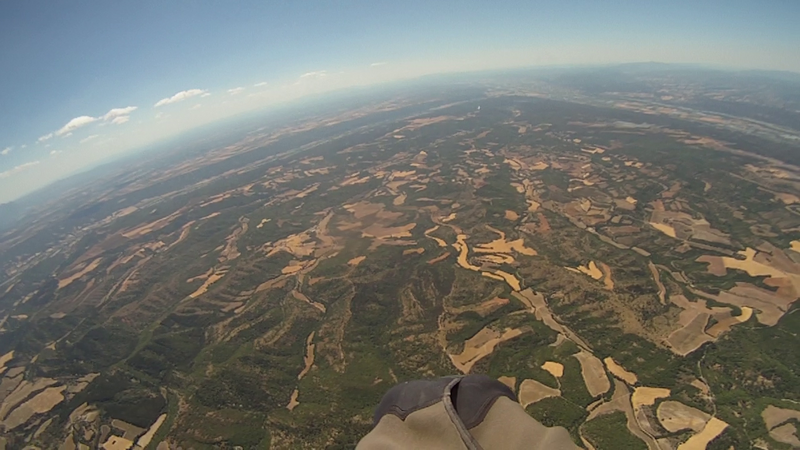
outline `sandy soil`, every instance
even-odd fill
[[[733,316],[721,319],[718,319],[718,322],[710,327],[705,333],[717,339],[722,334],[730,329],[734,325],[748,321],[753,316],[753,309],[745,306],[740,308],[742,312],[742,314],[738,316]]]
[[[642,387],[635,388],[631,398],[631,402],[634,409],[639,409],[643,406],[650,406],[654,405],[657,399],[669,397],[671,393],[669,389],[664,388]]]
[[[25,423],[32,417],[37,414],[42,414],[48,412],[65,399],[63,392],[67,386],[61,386],[57,387],[51,387],[44,390],[12,411],[2,422],[7,432]]]
[[[750,318],[753,312],[751,308],[743,307],[741,316],[731,316],[732,309],[723,307],[708,308],[704,300],[699,299],[691,303],[684,295],[676,295],[669,298],[671,303],[683,309],[679,315],[678,323],[680,327],[673,331],[666,340],[673,352],[684,356],[699,348],[703,343],[715,340],[734,325],[745,322]],[[711,316],[717,321],[709,330],[704,330]]]
[[[558,378],[562,377],[564,372],[564,366],[560,363],[551,361],[547,361],[540,367],[555,377]]]
[[[520,291],[521,287],[519,280],[513,275],[500,270],[496,270],[491,274],[487,272],[483,272],[483,276],[489,276],[493,278],[505,281],[512,289],[514,291]]]
[[[108,438],[108,440],[100,446],[105,450],[129,450],[134,445],[133,441],[117,436],[113,435]]]
[[[27,380],[22,381],[5,399],[0,407],[0,419],[5,419],[9,412],[15,407],[32,394],[37,392],[49,386],[56,384],[56,380],[48,378],[39,378],[32,382]]]
[[[452,244],[454,248],[460,252],[457,258],[457,261],[460,266],[466,269],[474,271],[480,271],[480,267],[470,264],[468,260],[469,248],[465,241],[468,235],[462,234],[458,234],[456,243]]]
[[[448,216],[441,219],[439,220],[443,223],[448,223],[456,219],[457,217],[457,213],[454,212],[448,215]]]
[[[668,336],[667,341],[674,352],[680,355],[685,356],[696,350],[705,343],[713,341],[714,338],[704,333],[707,324],[710,317],[708,313],[698,313],[691,322],[684,327],[674,331]]]
[[[659,421],[666,430],[673,433],[686,429],[690,429],[696,432],[700,432],[711,418],[709,414],[679,402],[667,400],[663,402],[658,406],[656,414]]]
[[[151,232],[159,230],[165,227],[177,218],[181,216],[186,210],[186,208],[182,208],[169,215],[150,223],[144,224],[135,228],[122,233],[122,236],[126,238],[133,239],[143,236]]]
[[[675,238],[677,237],[675,229],[672,226],[661,223],[650,222],[649,224],[654,228],[659,231],[670,237]]]
[[[68,286],[79,279],[85,275],[90,273],[98,267],[102,260],[102,258],[96,258],[88,265],[78,272],[70,276],[65,278],[59,279],[58,284],[58,289],[62,289]]]
[[[356,266],[358,265],[366,259],[366,256],[362,255],[351,259],[348,261],[348,265],[352,266]]]
[[[630,408],[630,393],[628,387],[621,381],[614,379],[614,389],[611,401],[605,401],[601,398],[597,403],[600,403],[593,408],[587,407],[587,409],[590,413],[585,422],[587,422],[597,417],[619,411],[625,412],[626,408]]]
[[[678,446],[677,450],[705,450],[708,444],[715,438],[721,434],[728,425],[724,422],[714,417],[713,416],[705,426],[702,431],[692,436],[685,442]]]
[[[297,407],[300,403],[298,400],[299,395],[299,391],[300,390],[296,389],[292,392],[291,396],[290,401],[286,407],[289,411],[293,411],[293,409]]]
[[[522,291],[512,293],[512,296],[516,298],[526,306],[531,313],[536,312],[536,303],[544,304],[544,298],[543,294],[533,292],[530,288]],[[535,297],[540,297],[538,299]]]
[[[499,381],[507,386],[514,392],[516,391],[516,377],[502,376],[498,378],[498,382]]]
[[[573,356],[578,360],[581,366],[581,372],[588,391],[593,398],[603,394],[609,390],[611,385],[602,363],[600,359],[589,353],[583,350]]]
[[[304,268],[304,264],[290,264],[282,269],[281,272],[282,274],[287,275],[294,274],[300,271]]]
[[[221,262],[230,261],[237,258],[242,254],[238,251],[238,247],[237,245],[239,237],[248,231],[248,223],[247,219],[240,219],[240,226],[235,229],[226,239],[225,247],[221,252],[218,261]]]
[[[14,350],[12,350],[0,356],[0,373],[2,373],[5,369],[6,364],[13,359],[14,354]]]
[[[536,256],[538,253],[533,249],[526,247],[522,238],[512,241],[506,241],[504,232],[487,226],[488,229],[497,233],[501,236],[499,239],[483,244],[477,244],[474,248],[475,253],[507,253],[516,252],[523,255],[530,256]]]
[[[196,291],[188,296],[193,299],[198,297],[206,293],[210,287],[212,285],[223,278],[227,273],[227,269],[223,269],[210,275],[204,282]]]
[[[446,252],[441,255],[426,262],[429,264],[434,264],[438,262],[440,262],[444,260],[450,256],[450,252]]]
[[[402,193],[396,197],[393,201],[393,205],[395,206],[399,206],[404,204],[407,198],[407,194],[406,193]]]
[[[579,266],[575,269],[581,273],[582,273],[587,275],[596,280],[600,280],[603,276],[603,274],[594,261],[590,261],[586,266]]]
[[[315,355],[315,346],[316,346],[313,342],[314,337],[316,332],[311,332],[308,337],[306,341],[306,353],[304,356],[304,362],[305,366],[302,371],[298,375],[298,380],[302,380],[302,379],[311,369],[314,363]]]
[[[315,302],[310,299],[304,294],[294,289],[291,293],[294,298],[301,301],[305,302],[317,309],[322,313],[326,313],[326,306],[321,303]]]
[[[134,450],[139,449],[145,449],[149,444],[152,439],[158,430],[167,418],[167,414],[161,414],[157,419],[149,428],[147,432],[138,439]]]
[[[797,430],[794,424],[790,423],[786,423],[771,430],[770,429],[769,436],[779,442],[791,445],[794,448],[800,448],[800,439],[798,439]]]
[[[280,252],[284,251],[293,255],[298,258],[302,258],[312,255],[315,249],[315,244],[307,232],[291,235],[283,239],[276,242],[268,249],[267,256],[271,256]]]
[[[429,234],[435,231],[439,228],[439,225],[437,225],[432,228],[424,232],[424,235],[429,238],[435,241],[439,247],[447,247],[448,244],[443,240],[437,237],[431,236]]]
[[[625,369],[620,365],[614,361],[611,357],[605,357],[604,362],[609,371],[616,377],[624,381],[629,385],[633,385],[637,383],[638,379],[634,373],[630,372]]]
[[[360,178],[360,174],[356,174],[346,179],[339,184],[339,186],[343,187],[361,184],[368,182],[370,180],[371,176],[368,175]]]
[[[728,291],[722,291],[717,295],[712,295],[702,291],[696,290],[692,290],[692,292],[703,297],[722,303],[750,308],[757,310],[756,315],[757,320],[761,323],[768,326],[774,326],[787,310],[791,301],[781,297],[772,292],[744,283],[737,283],[736,286]]]
[[[524,408],[541,400],[548,397],[556,397],[561,395],[560,390],[552,388],[532,379],[525,379],[520,384],[518,397],[520,403]]]
[[[379,223],[375,223],[362,230],[362,237],[376,238],[379,239],[411,237],[411,230],[416,227],[416,223],[411,223],[406,225],[394,227],[388,227]]]
[[[600,268],[603,273],[603,282],[606,289],[610,290],[614,290],[614,283],[612,275],[612,271],[611,267],[604,263],[600,262],[599,264]]]
[[[570,330],[557,322],[553,316],[547,305],[544,295],[535,293],[529,287],[523,291],[511,294],[525,303],[527,301],[533,305],[533,311],[536,319],[541,321],[554,331],[560,334],[564,334],[569,339],[578,345],[588,349],[588,345],[583,340]]]
[[[506,210],[505,213],[505,217],[506,219],[511,221],[515,221],[519,219],[519,215],[515,212],[510,210]]]
[[[769,430],[783,423],[793,419],[799,421],[800,421],[800,411],[789,409],[776,407],[772,405],[768,405],[762,413],[761,416],[765,423],[768,430]]]
[[[119,430],[123,431],[123,436],[125,439],[134,440],[139,436],[145,433],[145,429],[126,422],[118,419],[113,419],[111,422],[111,426]]]
[[[490,328],[485,327],[464,343],[464,350],[458,355],[449,355],[452,362],[462,373],[469,373],[473,365],[482,358],[491,354],[497,345],[521,335],[522,331],[518,329],[506,329],[501,333]]]
[[[420,248],[407,249],[403,251],[403,254],[404,256],[412,254],[420,254],[424,253],[425,249],[420,247]]]

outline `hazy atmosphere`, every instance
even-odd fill
[[[348,87],[410,78],[428,74],[530,66],[581,65],[652,61],[701,64],[737,68],[800,71],[799,2],[774,0],[758,2],[738,1],[610,2],[575,1],[449,2],[187,2],[3,2],[0,6],[0,121],[0,202],[8,201],[76,170],[208,122],[246,111],[278,105],[298,97]]]
[[[5,1],[0,6],[0,450],[500,449],[505,450],[791,450],[800,445],[800,1],[317,1]]]

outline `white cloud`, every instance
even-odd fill
[[[37,165],[41,162],[37,160],[19,165],[15,167],[4,172],[0,172],[0,179],[6,178],[15,174],[26,170]]]
[[[106,121],[112,121],[112,123],[116,123],[113,120],[119,117],[128,116],[134,111],[139,108],[135,106],[129,106],[124,108],[114,108],[104,115],[103,118]]]
[[[319,82],[325,80],[329,75],[327,70],[322,70],[318,71],[314,71],[305,73],[300,75],[298,79],[294,84],[296,86],[301,85],[305,83],[312,83]]]
[[[83,144],[95,139],[100,136],[98,135],[91,135],[89,136],[84,138],[80,140],[80,143]]]
[[[298,78],[303,79],[316,79],[323,78],[327,76],[327,70],[320,70],[322,71],[318,71],[308,72],[303,74]]]
[[[5,156],[9,154],[12,150],[13,148],[9,146],[10,147],[7,147],[1,151],[0,150],[0,155]]]
[[[199,109],[203,106],[200,104],[196,104],[190,108],[190,109],[194,110]]]
[[[22,144],[24,145],[21,145],[20,149],[24,149],[27,148],[27,144]]]
[[[189,98],[197,96],[206,96],[206,94],[210,95],[207,91],[199,89],[191,89],[189,90],[181,91],[170,97],[165,98],[158,101],[153,107],[157,107],[182,101]]]
[[[268,83],[266,82],[260,82],[255,84],[254,83],[254,87],[262,87],[268,85]]]
[[[211,93],[207,92],[203,93],[200,97],[202,98],[207,97],[211,95]]]
[[[63,152],[59,150],[51,150],[49,154],[50,156],[54,156],[61,153]]]
[[[382,66],[388,64],[387,62],[375,62],[370,64],[370,67],[375,67]]]
[[[118,125],[124,124],[125,123],[129,121],[130,117],[131,116],[119,116],[114,118],[111,122],[112,123]]]
[[[52,138],[53,137],[53,133],[49,133],[47,134],[42,136],[38,138],[37,142],[42,143],[40,142],[44,142]]]
[[[55,132],[55,136],[62,136],[69,135],[73,131],[79,128],[100,120],[101,119],[89,116],[79,116],[71,120],[65,125],[60,129]]]
[[[231,95],[236,95],[244,91],[246,89],[243,87],[235,87],[237,88],[229,89],[228,92]]]

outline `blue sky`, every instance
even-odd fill
[[[800,2],[795,0],[729,1],[548,1],[380,1],[98,1],[59,2],[3,0],[0,9],[0,204],[84,167],[203,124],[249,110],[281,104],[309,94],[436,73],[535,65],[608,63],[646,61],[703,63],[736,67],[800,71]]]

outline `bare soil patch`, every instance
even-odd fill
[[[616,377],[630,385],[635,385],[638,381],[637,376],[633,373],[628,371],[620,365],[614,361],[612,357],[605,357],[604,362],[609,371]]]
[[[348,265],[352,266],[356,266],[358,265],[366,259],[366,256],[362,255],[351,259],[348,261]]]
[[[315,346],[317,346],[313,343],[314,337],[316,332],[311,332],[307,338],[306,343],[306,352],[304,356],[304,362],[305,366],[302,371],[298,375],[298,380],[302,380],[302,379],[311,369],[314,363],[315,355]]]
[[[685,356],[696,350],[705,343],[713,341],[715,339],[704,332],[710,316],[708,313],[703,312],[697,314],[691,322],[685,326],[674,331],[668,336],[667,341],[673,351],[680,355]]]
[[[635,388],[631,399],[632,405],[634,409],[639,409],[643,406],[650,406],[654,405],[657,399],[669,397],[671,393],[669,389],[664,388],[642,387]]]
[[[141,449],[145,449],[149,444],[156,433],[167,418],[167,414],[161,414],[157,419],[149,428],[147,432],[138,439],[136,444],[136,448]]]
[[[541,366],[544,370],[548,372],[556,378],[562,378],[564,371],[564,366],[560,363],[551,361],[547,361]]]
[[[57,387],[51,387],[44,390],[12,411],[2,422],[7,432],[25,423],[34,415],[46,413],[65,399],[63,392],[67,386],[59,386]]]
[[[686,429],[690,429],[696,432],[700,432],[711,418],[709,414],[679,402],[667,400],[661,403],[657,409],[657,417],[662,426],[668,431],[674,433]]]
[[[552,388],[532,379],[525,379],[520,384],[518,397],[520,403],[524,408],[545,398],[552,397],[556,397],[561,395],[561,391],[557,389]]]
[[[58,284],[58,290],[63,289],[84,276],[92,272],[101,264],[102,258],[100,257],[95,259],[78,272],[67,277],[59,279]]]
[[[291,293],[294,298],[301,301],[307,303],[317,309],[324,314],[326,311],[326,307],[324,304],[313,301],[304,294],[300,292],[295,289]]]
[[[728,424],[715,417],[712,417],[705,426],[702,431],[692,436],[685,442],[678,446],[678,450],[705,450],[708,444],[719,435],[727,428]]]
[[[440,262],[444,260],[450,256],[450,252],[444,252],[444,253],[435,258],[432,259],[426,262],[429,264],[434,264],[438,262]]]
[[[287,406],[286,406],[289,411],[293,411],[293,409],[297,407],[300,403],[298,400],[299,395],[299,391],[300,390],[296,389],[292,392],[290,399],[290,401]]]
[[[761,416],[765,423],[768,430],[773,428],[790,420],[795,420],[800,421],[800,411],[791,409],[776,407],[772,405],[768,405],[762,412]]]
[[[516,377],[502,376],[498,378],[498,382],[499,381],[509,387],[512,391],[512,392],[516,392]]]
[[[599,358],[583,350],[573,356],[578,360],[581,366],[581,372],[586,386],[589,393],[592,397],[596,397],[605,393],[610,389],[611,385],[602,363]]]
[[[494,351],[495,347],[501,343],[521,335],[523,331],[519,329],[505,329],[502,333],[485,326],[474,336],[464,342],[464,349],[460,354],[456,355],[449,354],[449,356],[454,365],[463,373],[469,373],[473,365],[482,358],[489,355]]]
[[[794,448],[800,448],[800,439],[798,439],[797,430],[794,424],[790,423],[786,423],[771,430],[770,429],[769,436],[779,442],[791,445]]]

